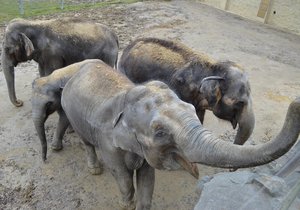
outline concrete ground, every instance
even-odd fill
[[[235,15],[227,13],[193,1],[171,1],[165,2],[147,1],[128,5],[119,5],[102,8],[39,17],[35,19],[48,19],[53,17],[74,16],[84,19],[94,20],[106,24],[117,31],[120,41],[121,50],[132,40],[138,37],[147,37],[151,36],[178,40],[197,51],[202,51],[217,60],[231,60],[243,66],[248,74],[252,89],[253,104],[256,117],[256,126],[248,144],[258,144],[271,140],[278,132],[282,125],[289,103],[300,94],[300,37],[294,34],[259,23],[247,20]],[[47,163],[41,162],[40,144],[31,119],[31,82],[38,76],[37,65],[33,61],[18,66],[15,72],[17,97],[24,101],[24,107],[16,108],[9,102],[5,79],[1,72],[0,77],[0,209],[101,209],[105,210],[118,209],[119,192],[115,181],[106,168],[101,176],[91,176],[87,169],[84,150],[76,134],[72,133],[65,136],[64,149],[59,152],[49,151]],[[193,209],[199,197],[195,191],[197,181],[187,173],[182,171],[171,172],[161,171],[156,171],[156,181],[152,209],[176,209],[180,210]],[[208,112],[203,125],[225,140],[232,140],[235,132],[229,123],[219,120]],[[56,125],[57,115],[53,114],[46,123],[47,137],[50,144]],[[225,170],[199,165],[200,176],[213,174]],[[1,38],[5,28],[1,28]]]

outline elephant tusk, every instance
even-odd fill
[[[199,172],[196,164],[194,163],[189,162],[186,158],[181,155],[180,155],[175,152],[173,154],[173,158],[175,159],[178,164],[191,174],[194,178],[198,179],[199,177]]]
[[[200,85],[200,89],[203,83],[204,82],[210,80],[226,80],[222,77],[218,76],[208,76],[210,77],[206,77],[201,80]]]

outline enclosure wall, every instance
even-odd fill
[[[248,18],[254,20],[258,21],[292,31],[300,35],[300,1],[296,0],[246,0],[248,1],[240,0],[198,0],[198,1],[211,6]]]

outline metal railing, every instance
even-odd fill
[[[41,9],[39,10],[44,10],[48,8],[55,9],[59,8],[62,10],[66,8],[64,7],[71,6],[79,6],[79,4],[84,5],[92,4],[93,5],[100,2],[105,2],[102,0],[56,0],[18,0],[18,5],[19,13],[20,15],[24,15],[26,13],[31,13],[31,11],[35,11]]]
[[[82,9],[96,7],[100,7],[113,4],[126,3],[131,3],[136,1],[134,0],[0,0],[0,24],[5,23],[10,20],[17,17],[31,17],[35,16],[46,15],[68,11],[77,11]]]

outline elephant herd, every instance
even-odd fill
[[[104,163],[116,180],[122,196],[119,204],[126,209],[150,209],[155,179],[154,169],[171,170],[184,169],[197,179],[199,175],[196,163],[225,168],[243,168],[261,165],[273,161],[287,152],[297,140],[300,132],[300,98],[296,99],[290,104],[283,127],[277,136],[269,142],[258,145],[243,145],[252,133],[255,122],[249,81],[242,67],[230,61],[216,61],[177,42],[155,38],[141,38],[130,43],[123,51],[118,62],[119,45],[117,35],[105,25],[66,18],[65,19],[41,21],[31,21],[20,19],[12,20],[7,26],[2,47],[2,66],[7,84],[10,101],[18,108],[24,103],[16,97],[14,79],[14,67],[27,60],[35,60],[38,64],[40,76],[32,82],[32,114],[33,122],[42,146],[42,159],[47,160],[47,143],[44,125],[49,115],[56,111],[59,115],[56,131],[51,147],[55,150],[61,150],[64,133],[70,125],[81,138],[86,148],[88,167],[92,174],[100,174],[102,168],[96,153],[98,150]],[[206,109],[212,111],[216,117],[230,122],[234,128],[239,127],[233,144],[219,139],[202,125]],[[136,190],[133,184],[136,177]]]

